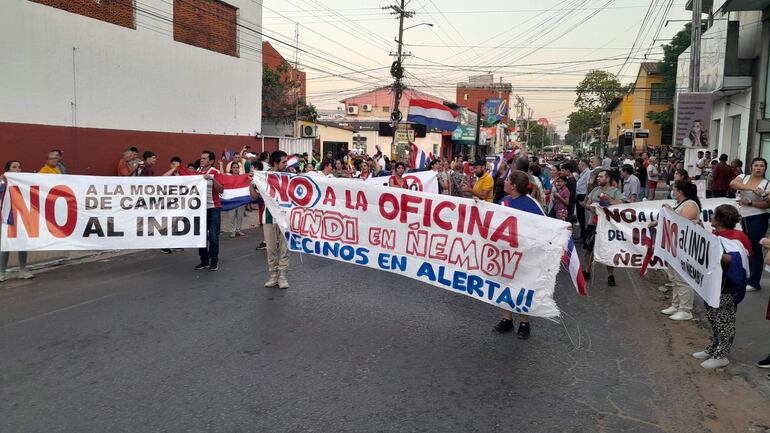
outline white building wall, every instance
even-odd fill
[[[173,23],[135,13],[136,29],[131,29],[24,0],[1,0],[0,5],[0,83],[0,122],[9,122],[148,131],[187,132],[238,135],[255,135],[261,128],[261,37],[254,33],[239,27],[239,58],[173,41]],[[238,9],[239,23],[252,27],[261,27],[262,11],[258,3],[246,0],[224,0]],[[142,0],[140,7],[172,20],[174,2],[165,0]],[[245,46],[257,47],[256,51]]]
[[[712,113],[712,120],[719,120],[720,124],[719,137],[711,136],[710,137],[712,143],[718,143],[719,154],[726,153],[731,159],[738,158],[745,162],[748,158],[747,151],[747,145],[749,138],[749,124],[752,118],[750,109],[751,91],[748,90],[741,93],[717,99],[714,102]],[[734,139],[733,128],[737,128],[739,132],[737,135],[737,141]],[[715,145],[708,148],[713,149]],[[715,135],[717,131],[712,131]],[[739,120],[736,116],[740,116]]]

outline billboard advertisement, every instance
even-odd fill
[[[692,148],[709,148],[709,133],[708,129],[711,123],[713,101],[711,93],[694,92],[690,93],[678,93],[675,110],[675,135],[674,146]]]
[[[484,105],[483,110],[484,116],[483,118],[487,124],[493,124],[498,122],[502,120],[506,117],[508,110],[507,105],[507,101],[500,98],[493,98],[491,99],[487,99]]]

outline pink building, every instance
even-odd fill
[[[346,117],[364,120],[389,120],[393,108],[394,96],[391,90],[391,86],[384,86],[368,92],[339,101],[345,104],[345,109]],[[409,102],[412,99],[421,99],[430,100],[439,103],[443,103],[443,99],[412,89],[407,88],[403,91],[400,103],[400,109],[403,114],[403,119],[406,120]]]

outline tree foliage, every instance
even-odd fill
[[[263,65],[262,102],[262,118],[279,121],[288,121],[296,119],[312,121],[317,115],[315,107],[297,96],[301,85],[299,80],[291,79],[290,66],[285,62],[280,64],[274,69],[267,65]]]
[[[626,93],[628,88],[621,85],[621,84],[615,75],[609,72],[601,70],[590,70],[576,88],[576,99],[574,105],[579,109],[595,112],[598,110],[603,110],[613,99]]]
[[[590,70],[576,88],[576,99],[574,104],[577,110],[568,116],[569,133],[578,140],[580,136],[591,128],[596,128],[600,126],[604,109],[614,98],[624,95],[628,90],[628,86],[623,86],[615,75],[609,72],[600,70]],[[609,126],[605,124],[605,137]]]
[[[676,34],[668,44],[662,46],[664,54],[663,59],[658,66],[658,71],[663,77],[662,87],[665,92],[667,97],[672,101],[676,91],[676,80],[678,59],[679,55],[689,47],[691,40],[691,24],[687,23],[685,27]],[[661,112],[657,112],[651,111],[646,114],[647,118],[655,123],[660,125],[664,128],[673,128],[674,118],[674,109],[672,104],[668,109]]]

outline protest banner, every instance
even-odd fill
[[[663,204],[675,205],[674,200],[657,200],[615,205],[600,209],[598,213],[598,224],[595,240],[594,257],[597,262],[616,267],[623,267],[640,268],[647,250],[646,239],[651,238],[651,234],[647,227],[650,222],[657,220],[659,212]],[[707,230],[711,230],[711,218],[716,207],[723,204],[729,204],[737,207],[735,200],[726,198],[701,199],[702,207],[701,218]],[[661,269],[665,267],[663,260],[658,257],[653,257],[649,264],[650,269]]]
[[[135,249],[154,248],[187,248],[204,246],[206,242],[206,182],[202,176],[144,177],[116,177],[6,173],[7,189],[2,201],[2,221],[0,237],[0,250],[9,251]]]
[[[403,174],[403,178],[407,184],[407,188],[414,191],[423,191],[438,194],[439,190],[437,176],[437,172],[429,170],[427,171],[423,171]],[[380,177],[370,177],[365,180],[365,182],[384,186],[388,186],[390,176],[382,176]]]
[[[561,221],[470,199],[384,187],[365,182],[271,172],[261,172],[254,175],[254,181],[269,210],[284,233],[290,250],[400,274],[439,287],[460,293],[507,310],[543,317],[556,317],[559,313],[553,298],[555,280],[569,235],[568,224]]]
[[[718,308],[721,291],[722,271],[721,265],[722,245],[717,237],[708,230],[693,222],[681,216],[669,208],[663,208],[660,213],[658,232],[654,242],[654,255],[667,262],[711,307]]]

